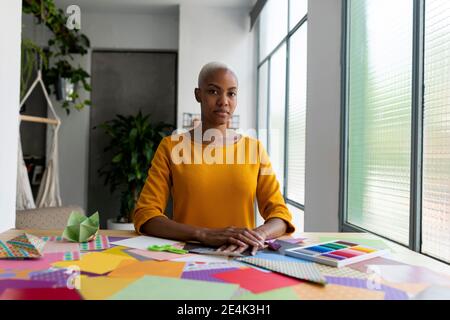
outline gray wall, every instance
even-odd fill
[[[154,52],[104,51],[95,51],[92,55],[92,103],[90,121],[89,170],[88,213],[99,211],[101,219],[101,227],[106,228],[106,219],[115,218],[119,215],[120,205],[120,190],[111,194],[108,186],[104,186],[104,177],[99,176],[98,170],[108,164],[113,156],[112,152],[104,153],[104,149],[109,143],[110,139],[101,128],[93,129],[106,121],[114,119],[117,113],[125,116],[135,115],[140,111],[145,115],[150,114],[150,121],[154,124],[164,122],[174,126],[176,121],[176,91],[177,55],[173,52]]]
[[[341,0],[308,0],[308,77],[306,127],[306,172],[305,183],[306,187],[305,196],[305,232],[329,232],[338,231],[339,195],[340,130],[340,80],[341,74],[340,61],[341,39]]]

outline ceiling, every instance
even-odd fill
[[[56,5],[61,8],[66,8],[71,5],[78,5],[82,12],[104,12],[127,13],[152,13],[156,14],[169,13],[173,13],[177,12],[177,5],[184,4],[189,4],[201,6],[232,8],[241,8],[250,11],[256,1],[257,0],[55,0]]]

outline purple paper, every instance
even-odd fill
[[[222,268],[220,269],[209,269],[203,270],[187,271],[183,272],[181,278],[183,279],[200,280],[205,281],[220,282],[224,282],[223,280],[213,277],[212,275],[223,272],[236,270],[239,268]]]
[[[3,291],[9,288],[21,289],[24,288],[51,288],[55,287],[56,283],[53,281],[38,281],[32,280],[12,279],[8,279],[6,280],[0,280],[0,296],[3,292]]]
[[[108,238],[110,245],[111,249],[112,248],[117,246],[119,246],[111,243],[114,242],[124,240],[130,238],[128,237],[118,237],[108,236]]]
[[[33,272],[29,274],[31,280],[49,281],[54,282],[56,283],[55,287],[67,287],[67,282],[73,273],[66,269],[61,269],[59,270],[53,271]]]
[[[407,294],[404,291],[381,284],[377,283],[374,283],[368,279],[363,279],[343,277],[339,277],[325,276],[329,284],[333,284],[352,287],[378,291],[382,291],[385,293],[384,300],[408,300],[409,298]]]

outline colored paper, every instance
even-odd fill
[[[348,277],[353,278],[366,279],[368,278],[368,274],[355,270],[349,267],[344,267],[338,268],[316,263],[315,265],[324,276],[329,276]]]
[[[48,281],[53,282],[55,283],[55,287],[68,287],[74,283],[70,282],[72,276],[77,274],[75,274],[72,270],[63,269],[59,269],[57,270],[53,270],[33,272],[29,274],[31,280]]]
[[[8,269],[21,270],[42,270],[50,268],[52,263],[53,263],[67,259],[75,258],[78,252],[70,253],[65,253],[58,252],[45,254],[40,258],[38,259],[26,260],[0,260],[0,268]],[[74,264],[74,261],[64,261],[63,263],[70,265]]]
[[[82,251],[86,251],[99,250],[106,249],[110,248],[110,245],[108,237],[104,235],[97,235],[96,238],[91,241],[87,242],[84,242],[79,244],[81,252]]]
[[[45,253],[66,252],[73,252],[80,251],[79,244],[77,243],[68,242],[63,240],[57,241],[53,240],[51,241],[47,241],[45,245],[43,251],[45,255]]]
[[[327,276],[327,281],[331,284],[333,284],[345,286],[357,288],[361,288],[371,290],[380,291],[384,292],[384,300],[406,300],[409,298],[406,293],[398,289],[394,288],[375,282],[370,279],[365,280],[361,279],[352,278],[336,277],[331,277]]]
[[[5,280],[0,280],[0,294],[4,292],[6,289],[10,288],[14,288],[18,289],[23,288],[53,288],[56,284],[56,282],[52,281],[37,281],[33,280],[15,279],[9,279]]]
[[[113,242],[112,244],[136,249],[147,250],[148,247],[152,245],[174,245],[178,243],[180,243],[180,241],[176,241],[160,238],[145,236],[137,236],[139,237],[135,237],[122,240]]]
[[[319,286],[312,284],[306,283],[291,287],[297,294],[300,300],[384,300],[384,293],[380,291],[374,291],[365,289],[348,287],[333,284],[329,284],[326,286]]]
[[[100,252],[91,252],[83,255],[80,260],[76,261],[66,261],[58,262],[51,264],[55,267],[66,268],[72,266],[78,266],[81,271],[89,272],[99,274],[103,274],[113,270],[119,265],[122,261],[127,260],[135,261],[135,258],[122,256]]]
[[[380,282],[380,283],[390,287],[398,289],[407,293],[412,296],[413,296],[424,290],[429,287],[430,287],[430,284],[424,283],[400,283],[387,281],[383,279],[380,276],[380,278],[376,280]]]
[[[207,263],[212,262],[220,262],[225,263],[232,260],[227,257],[228,256],[219,256],[207,255],[193,254],[191,255],[186,255],[182,257],[176,259],[172,259],[172,261],[185,262],[203,262]]]
[[[90,241],[94,239],[97,235],[99,228],[99,216],[98,211],[89,217],[87,217],[79,212],[73,211],[69,217],[66,227],[63,232],[62,237],[68,241],[81,243]]]
[[[257,258],[259,258],[274,261],[280,261],[293,262],[312,263],[309,261],[300,259],[288,256],[287,256],[277,253],[263,251],[259,251],[252,257]]]
[[[249,257],[236,259],[237,260],[264,268],[265,269],[277,272],[297,279],[309,281],[314,282],[320,284],[326,284],[326,280],[317,268],[314,263],[310,263],[281,261],[276,261],[259,258]]]
[[[226,300],[231,298],[238,288],[238,286],[234,284],[217,283],[202,281],[152,276],[145,276],[134,282],[124,289],[110,297],[111,300],[151,300],[155,299],[160,300]]]
[[[291,278],[286,276],[274,273],[268,273],[259,271],[252,268],[245,268],[247,269],[242,269],[214,274],[213,276],[226,282],[238,284],[242,287],[254,293],[259,293],[283,287],[292,286],[301,283],[301,281],[296,279]]]
[[[5,242],[0,241],[0,259],[14,259],[33,258],[37,258],[41,257],[43,253],[43,249],[45,245],[45,241],[40,238],[30,234],[25,233]]]
[[[404,263],[400,262],[382,257],[375,257],[373,258],[368,260],[355,263],[354,263],[348,266],[355,270],[366,273],[368,265],[407,265]]]
[[[407,283],[426,283],[434,285],[439,285],[450,286],[450,277],[433,271],[427,268],[417,266],[407,265],[369,265],[367,271],[370,274],[376,274],[382,278],[388,281],[400,283],[406,282]]]
[[[240,300],[298,300],[299,298],[297,294],[292,288],[293,287],[284,287],[286,288],[282,288],[269,291],[257,294],[249,293],[243,294],[233,299]]]
[[[107,276],[113,277],[134,278],[141,277],[145,275],[149,275],[179,278],[182,274],[185,263],[181,262],[163,261],[136,261],[136,262],[128,264],[124,266],[119,266]]]
[[[0,297],[0,300],[83,300],[79,294],[76,290],[72,289],[62,288],[25,288],[21,289],[6,289]]]
[[[105,253],[112,254],[129,257],[131,256],[125,250],[129,249],[127,247],[119,246],[115,246],[109,249],[107,249],[101,252]]]
[[[80,285],[80,292],[84,299],[89,300],[104,300],[128,286],[137,279],[131,278],[121,278],[103,277],[105,276],[97,277],[93,277],[81,276]]]
[[[217,269],[238,268],[243,268],[243,267],[247,268],[248,266],[247,264],[236,262],[232,260],[231,261],[207,262],[186,262],[186,264],[184,268],[184,272],[191,271],[206,270]]]
[[[181,278],[185,279],[198,280],[206,281],[219,282],[224,282],[223,280],[213,277],[213,275],[219,273],[229,271],[238,270],[238,268],[224,268],[220,269],[209,269],[205,270],[189,271],[183,272]]]
[[[136,249],[131,249],[131,250],[126,251],[135,255],[132,256],[138,255],[142,257],[160,261],[164,261],[182,258],[185,257],[192,256],[189,254],[179,254],[167,252],[150,251],[146,250]]]
[[[414,300],[450,300],[450,287],[440,286],[431,286],[413,297]]]

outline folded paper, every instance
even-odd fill
[[[35,258],[39,258],[42,256],[44,247],[46,242],[40,238],[30,234],[25,233],[5,242],[0,241],[0,258],[12,259]]]
[[[90,241],[95,239],[99,229],[99,216],[98,211],[89,217],[87,217],[76,211],[73,211],[70,216],[66,227],[62,235],[63,238],[69,241],[73,242],[77,242],[81,243]]]

